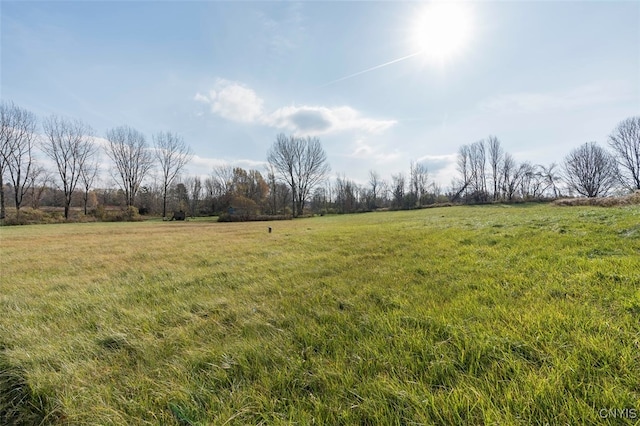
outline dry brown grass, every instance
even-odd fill
[[[611,207],[640,204],[640,190],[638,190],[629,195],[612,197],[594,198],[576,198],[560,199],[553,202],[552,205],[557,206],[588,206]]]

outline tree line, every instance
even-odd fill
[[[69,218],[72,203],[79,191],[82,195],[85,216],[87,212],[90,191],[94,190],[100,168],[101,151],[112,161],[111,176],[124,195],[124,204],[128,207],[133,207],[142,184],[156,162],[160,170],[161,188],[164,200],[162,215],[166,215],[166,201],[169,188],[192,157],[191,149],[180,136],[171,132],[158,132],[152,136],[153,147],[149,146],[145,136],[140,132],[128,126],[121,126],[108,130],[105,135],[106,145],[99,147],[93,128],[82,121],[53,115],[42,121],[42,133],[38,132],[38,120],[35,114],[10,102],[1,102],[0,107],[0,198],[0,219],[5,219],[5,176],[8,177],[17,219],[27,193],[31,198],[32,206],[39,206],[47,189],[57,195],[58,201],[63,206],[65,219]],[[37,147],[54,165],[54,171],[48,171],[37,161],[35,153]]]
[[[588,142],[572,150],[560,163],[546,165],[518,162],[505,150],[497,137],[493,136],[459,147],[456,157],[457,175],[446,190],[431,179],[424,163],[412,161],[407,172],[392,174],[390,180],[384,180],[376,170],[370,170],[367,183],[359,183],[343,174],[331,179],[327,156],[318,138],[279,134],[266,154],[267,168],[262,171],[224,165],[216,166],[207,177],[184,175],[186,167],[193,156],[192,150],[178,134],[169,131],[153,133],[150,144],[144,134],[129,126],[119,126],[106,131],[103,138],[98,139],[93,129],[82,121],[53,115],[39,122],[35,114],[10,102],[3,101],[0,106],[0,220],[5,218],[7,201],[15,210],[17,220],[24,205],[37,209],[46,206],[61,207],[67,220],[73,207],[87,215],[102,216],[106,207],[120,207],[144,214],[167,216],[174,210],[186,211],[190,216],[219,215],[228,219],[247,219],[271,216],[296,217],[311,213],[348,213],[381,209],[410,209],[441,203],[477,203],[551,199],[567,196],[601,197],[619,191],[640,189],[640,116],[626,118],[614,128],[608,139],[608,149],[594,142]],[[110,160],[110,184],[98,188],[103,154]],[[36,157],[36,150],[44,154],[54,168],[48,171]]]
[[[561,164],[553,163],[547,166],[528,162],[517,163],[511,154],[504,151],[498,138],[493,136],[459,148],[457,156],[457,168],[459,176],[451,186],[458,189],[451,198],[474,202],[529,200],[567,196],[601,197],[609,195],[614,191],[618,192],[640,190],[640,116],[627,118],[617,125],[608,138],[609,151],[595,142],[588,142],[570,151],[564,158]]]

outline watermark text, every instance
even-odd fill
[[[631,419],[631,420],[640,418],[640,413],[638,409],[632,408],[603,408],[598,411],[598,416],[602,419]]]

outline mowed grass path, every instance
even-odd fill
[[[271,223],[222,224],[205,221],[54,225],[0,228],[0,365],[5,371],[5,387],[20,382],[19,402],[0,396],[6,421],[24,419],[64,424],[363,424],[636,424],[640,416],[640,208],[561,208],[542,205],[513,206],[462,207],[315,218]]]

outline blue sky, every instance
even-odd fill
[[[1,1],[1,96],[44,117],[54,113],[84,120],[102,137],[107,129],[125,124],[141,130],[151,143],[151,134],[168,130],[180,133],[196,154],[187,171],[192,174],[206,174],[222,162],[261,170],[268,150],[278,133],[318,136],[327,152],[333,175],[343,174],[364,184],[371,169],[388,179],[392,173],[407,172],[411,161],[425,162],[432,178],[447,187],[455,171],[455,153],[459,147],[494,134],[517,160],[546,164],[560,161],[572,149],[588,141],[603,143],[618,121],[640,113],[640,1],[482,1],[457,3],[464,11],[466,40],[446,57],[435,58],[426,51],[417,55],[413,40],[429,2],[352,2],[74,1]]]

